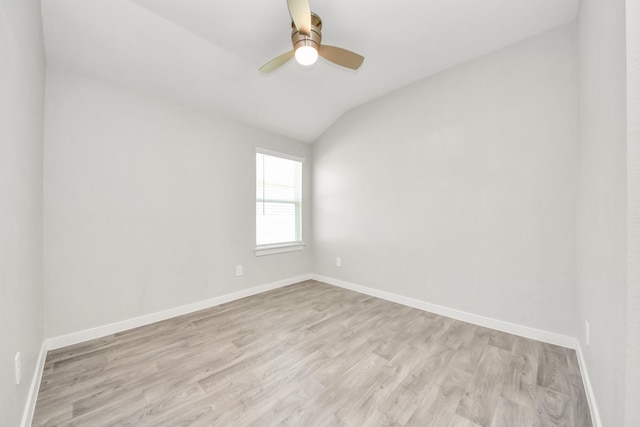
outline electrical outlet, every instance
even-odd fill
[[[591,345],[590,344],[590,326],[589,322],[585,320],[585,341],[587,346]]]
[[[243,274],[243,266],[241,265],[236,265],[236,276],[242,276]]]
[[[336,265],[337,267],[341,267],[342,266],[342,262],[341,257],[336,257]]]
[[[15,375],[16,385],[19,385],[21,381],[22,374],[21,361],[21,355],[19,351],[15,356],[14,361]]]

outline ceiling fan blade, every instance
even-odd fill
[[[359,68],[364,61],[364,57],[358,54],[348,50],[333,46],[327,45],[321,45],[318,52],[320,56],[338,65],[355,70]]]
[[[283,65],[292,58],[294,57],[294,51],[292,50],[281,55],[273,59],[259,68],[259,71],[263,73],[268,73],[274,70]]]
[[[309,0],[287,0],[289,11],[296,28],[301,34],[309,36],[311,32],[311,12],[310,7]]]

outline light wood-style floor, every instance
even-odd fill
[[[144,327],[49,352],[39,392],[33,424],[64,426],[213,426],[466,426],[592,426],[575,351],[480,327],[314,281],[307,281]]]

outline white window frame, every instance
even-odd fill
[[[261,256],[289,252],[304,250],[305,244],[302,238],[302,224],[300,227],[301,239],[298,241],[259,245],[257,243],[257,218],[254,214],[254,242],[256,242],[256,246],[254,250],[256,256]],[[255,154],[262,154],[300,162],[302,165],[302,175],[304,175],[304,165],[305,159],[300,157],[295,156],[284,153],[256,147]],[[301,194],[300,209],[299,208],[300,214],[298,220],[302,222],[304,207],[303,200],[304,196]],[[301,185],[304,186],[304,176],[301,176]],[[254,183],[257,183],[257,176],[254,176]],[[257,168],[256,170],[254,165],[254,171],[257,173]],[[254,154],[254,164],[255,166],[255,156]]]

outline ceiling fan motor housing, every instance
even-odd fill
[[[297,29],[294,23],[292,21],[292,29],[291,38],[294,50],[294,51],[303,46],[310,46],[319,51],[322,36],[321,35],[322,22],[319,16],[314,13],[311,13],[311,30],[309,35],[302,34]]]

